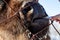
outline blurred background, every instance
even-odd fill
[[[39,3],[43,6],[46,11],[46,13],[50,16],[48,17],[54,16],[58,14],[60,14],[60,0],[39,0]],[[51,40],[60,40],[60,35],[58,35],[58,34],[52,26],[51,24],[50,26],[50,30],[49,28],[50,33],[49,34],[51,38]],[[60,26],[59,22],[54,21],[54,23],[53,23],[60,33]]]

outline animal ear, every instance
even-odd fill
[[[28,10],[27,16],[27,20],[30,21],[30,18],[33,12],[33,7],[29,12]]]

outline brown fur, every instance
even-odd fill
[[[5,8],[3,12],[0,12],[1,14],[0,14],[0,40],[29,40],[29,39],[27,35],[28,34],[23,26],[25,25],[23,23],[21,23],[21,20],[17,16],[12,17],[19,8],[19,7],[21,7],[22,4],[21,4],[21,2],[26,0],[23,0],[21,1],[21,0],[9,0],[9,2],[6,0],[7,1],[8,5],[6,5],[6,9]],[[12,9],[14,9],[15,10],[15,12]],[[20,15],[21,17],[22,15]],[[12,18],[10,18],[11,16]],[[10,5],[8,6],[8,5]],[[11,6],[9,7],[9,6]],[[10,8],[10,7],[12,7]],[[6,20],[6,19],[8,19]],[[12,9],[11,8],[12,8]],[[10,19],[9,19],[10,18]],[[21,25],[22,24],[22,25]]]

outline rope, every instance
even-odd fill
[[[58,34],[60,35],[59,31],[58,31],[54,25],[52,20],[51,19],[51,24]]]
[[[59,31],[57,30],[53,24],[52,25],[58,34],[60,35]]]
[[[45,28],[35,34],[32,35],[31,40],[32,40],[33,37],[34,39],[35,35],[38,39],[39,37],[38,38],[37,34],[42,32],[43,31],[49,27],[45,27]],[[59,31],[57,30],[53,24],[53,21],[51,19],[51,23],[48,25],[52,25],[58,34],[60,35]]]
[[[27,6],[23,8],[19,8],[17,12],[15,12],[15,10],[11,7],[9,6],[11,5],[8,5],[8,3],[4,0],[3,0],[6,4],[6,5],[10,7],[15,13],[13,16],[0,22],[0,24],[8,20],[17,15],[17,13],[25,8],[26,8],[30,6],[34,4],[32,4]],[[23,3],[22,1],[21,5]]]
[[[3,0],[6,4],[8,6],[15,12],[15,10],[9,5],[8,4],[5,0]]]

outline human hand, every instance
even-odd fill
[[[52,15],[51,20],[55,20],[59,22],[60,24],[60,14],[59,14],[55,16],[53,16]]]

